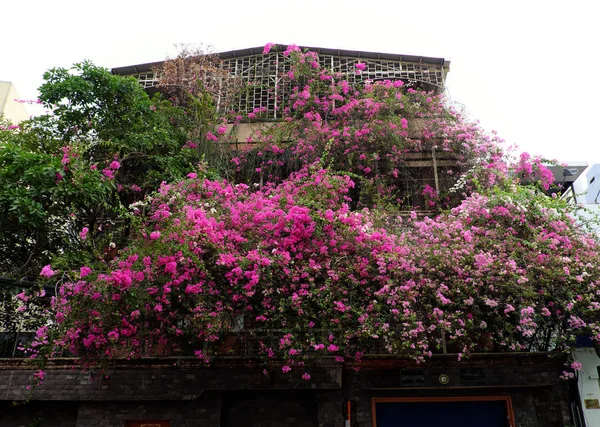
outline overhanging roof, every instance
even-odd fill
[[[442,58],[397,54],[372,52],[349,50],[300,46],[301,50],[307,50],[326,55],[354,57],[368,59],[376,59],[396,61],[439,65],[448,68],[451,61]],[[152,69],[165,61],[158,61],[147,63],[113,68],[111,73],[119,75],[127,75],[152,71]],[[264,47],[256,47],[216,53],[220,58],[225,59],[262,54]],[[277,49],[281,51],[283,47],[287,47],[287,43],[280,45],[276,45],[273,50]]]
[[[569,162],[568,164],[562,165],[556,165],[548,166],[548,169],[552,172],[554,176],[554,180],[555,184],[569,184],[575,182],[588,166],[587,162]]]

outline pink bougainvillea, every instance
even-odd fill
[[[280,185],[253,192],[248,187],[194,177],[176,185],[164,185],[154,199],[147,226],[153,229],[149,240],[141,236],[107,272],[82,276],[80,281],[63,285],[55,307],[62,319],[51,348],[54,355],[71,353],[95,360],[120,356],[137,357],[159,349],[173,354],[197,351],[220,342],[242,322],[245,330],[271,330],[269,340],[278,338],[278,347],[261,346],[264,357],[296,361],[308,356],[333,355],[348,359],[377,347],[379,352],[422,360],[440,349],[443,341],[463,357],[477,350],[505,351],[567,349],[571,335],[589,329],[600,335],[597,319],[600,302],[594,290],[599,283],[597,242],[580,231],[573,219],[556,208],[560,202],[528,188],[468,197],[452,211],[437,217],[405,220],[403,232],[390,232],[374,225],[376,211],[350,211],[347,196],[355,184],[348,176],[337,176],[317,167],[297,173]],[[210,353],[202,352],[203,360],[208,360]]]
[[[45,265],[47,266],[44,266],[39,275],[47,278],[52,277],[55,273],[52,269],[50,265]]]
[[[263,50],[263,54],[266,54],[270,53],[271,49],[276,45],[272,43],[267,43],[264,48]]]
[[[317,52],[302,52],[296,45],[290,45],[284,52],[286,65],[278,84],[290,96],[277,104],[278,121],[256,129],[247,139],[249,150],[236,152],[225,175],[233,175],[236,182],[264,182],[278,184],[292,172],[318,161],[335,171],[354,174],[363,178],[353,196],[361,207],[390,203],[407,210],[415,208],[424,209],[450,208],[471,192],[499,185],[519,175],[523,182],[537,182],[546,189],[552,177],[538,158],[513,163],[503,149],[503,140],[494,133],[487,133],[450,106],[445,98],[426,87],[421,88],[396,80],[351,82],[350,76],[332,72],[328,67],[320,67]],[[438,183],[424,180],[418,165],[433,158],[437,158]],[[219,133],[220,123],[208,137],[212,141],[237,145],[235,130]],[[272,118],[273,112],[264,107],[256,107],[244,115],[254,121]],[[411,196],[423,193],[424,184],[434,187],[437,194],[436,198]],[[232,112],[227,119],[233,127],[239,125],[243,114]],[[355,65],[358,72],[367,70],[367,64],[360,62]],[[531,171],[524,175],[523,166],[531,163]]]
[[[497,136],[488,134],[447,106],[442,96],[395,81],[352,83],[318,66],[318,55],[291,45],[283,53],[290,63],[281,78],[291,89],[290,101],[280,106],[281,121],[263,128],[250,138],[259,146],[252,151],[232,151],[224,163],[233,169],[234,182],[210,179],[203,166],[179,183],[164,183],[148,202],[146,216],[140,217],[127,248],[102,272],[84,267],[61,287],[53,305],[57,323],[41,329],[30,351],[33,357],[76,355],[91,363],[116,357],[136,357],[159,353],[194,355],[207,363],[232,334],[254,338],[258,352],[267,359],[281,359],[284,373],[308,357],[333,357],[340,362],[359,358],[372,351],[422,361],[446,347],[463,358],[476,351],[566,350],[575,334],[589,330],[600,342],[600,315],[598,243],[577,225],[564,202],[548,197],[533,186],[548,189],[552,176],[541,160],[525,154],[511,163]],[[220,118],[213,131],[203,132],[212,147],[232,141]],[[266,107],[231,113],[233,127],[245,117],[261,119]],[[412,168],[438,164],[436,172],[414,178]],[[118,168],[103,170],[108,179]]]

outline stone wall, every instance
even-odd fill
[[[468,396],[510,396],[517,427],[557,427],[571,424],[568,397],[570,383],[558,379],[563,360],[540,355],[473,357],[470,361],[457,362],[453,357],[437,358],[422,366],[407,361],[391,360],[368,360],[359,364],[345,366],[323,363],[308,368],[312,377],[310,381],[301,380],[301,371],[283,374],[280,368],[270,367],[265,375],[265,367],[247,363],[220,364],[209,368],[201,367],[190,361],[151,361],[122,364],[102,373],[67,369],[68,362],[49,367],[44,384],[31,392],[25,388],[33,371],[26,365],[0,360],[0,427],[43,427],[125,427],[126,421],[143,420],[169,420],[171,427],[224,427],[245,426],[268,427],[298,426],[343,427],[347,409],[346,402],[351,401],[352,427],[372,427],[372,399],[386,397],[458,398]],[[31,399],[29,403],[12,406],[10,402]]]
[[[318,424],[317,407],[317,393],[310,390],[292,390],[284,392],[278,391],[263,391],[259,392],[249,391],[235,391],[223,393],[221,427],[236,427],[248,425],[255,427],[314,427]]]
[[[221,410],[221,392],[212,391],[204,393],[193,401],[174,401],[152,402],[131,401],[125,402],[81,402],[76,427],[102,427],[125,426],[125,421],[138,420],[170,420],[172,427],[214,427],[219,426]]]

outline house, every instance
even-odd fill
[[[31,390],[26,388],[35,372],[26,359],[7,358],[0,361],[1,426],[19,426],[23,425],[156,427],[201,426],[229,427],[243,425],[262,427],[296,426],[347,427],[438,426],[563,426],[572,423],[572,383],[559,378],[564,368],[564,355],[539,351],[515,353],[495,352],[485,343],[468,360],[459,360],[459,350],[444,343],[436,354],[423,363],[386,356],[376,345],[359,360],[340,363],[330,357],[308,358],[305,362],[310,368],[310,380],[303,379],[300,371],[287,374],[276,361],[268,362],[257,357],[258,338],[253,330],[245,334],[234,334],[220,346],[211,349],[214,359],[209,368],[196,358],[186,356],[156,355],[134,360],[121,359],[100,371],[79,369],[76,359],[54,359],[46,365],[43,384]],[[327,49],[310,49],[318,53],[319,63],[357,83],[363,80],[405,80],[410,87],[441,93],[449,63],[444,59]],[[249,113],[262,107],[273,121],[279,118],[279,105],[292,94],[283,87],[275,94],[280,74],[288,71],[283,52],[279,50],[263,53],[263,48],[253,48],[219,54],[229,71],[241,79],[245,95],[236,99],[238,109]],[[406,162],[423,181],[437,187],[441,177],[440,170],[455,168],[455,158],[444,158],[433,149],[426,153],[411,153]],[[145,86],[153,88],[157,77],[151,63],[113,69],[113,73],[134,76]],[[263,125],[249,122],[236,136],[237,142],[253,143],[253,126]],[[370,67],[357,74],[356,62],[368,61]],[[12,401],[29,403],[13,407]]]

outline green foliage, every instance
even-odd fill
[[[132,185],[137,185],[145,192],[153,191],[163,180],[171,181],[179,179],[192,169],[200,158],[195,151],[181,149],[189,137],[193,124],[184,110],[157,96],[151,99],[134,78],[112,75],[107,69],[95,66],[89,62],[74,64],[73,69],[55,68],[43,75],[46,81],[40,88],[40,98],[46,107],[51,108],[53,112],[50,127],[47,123],[42,126],[54,130],[58,139],[62,139],[66,143],[83,145],[83,154],[92,163],[110,162],[115,158],[120,159],[121,169],[117,182],[128,188]]]
[[[177,181],[193,170],[203,156],[192,144],[183,147],[191,137],[198,142],[214,120],[215,114],[210,97],[192,97],[185,106],[176,106],[159,95],[151,99],[135,79],[113,75],[106,69],[83,61],[69,69],[56,67],[44,74],[45,83],[39,88],[41,101],[51,112],[23,123],[18,127],[0,126],[0,226],[0,275],[17,278],[37,276],[42,266],[49,263],[66,270],[85,264],[108,260],[116,254],[116,247],[125,241],[129,232],[129,216],[126,207],[142,199],[163,181]],[[79,234],[86,227],[90,234],[83,240]]]
[[[96,221],[101,215],[114,210],[118,203],[114,196],[114,184],[102,178],[100,171],[89,169],[89,165],[76,156],[72,156],[67,167],[59,155],[31,149],[31,133],[0,131],[0,211],[4,212],[0,217],[0,271],[4,275],[13,277],[36,276],[43,265],[56,256],[69,252],[78,253],[82,248],[78,233],[85,225]]]

